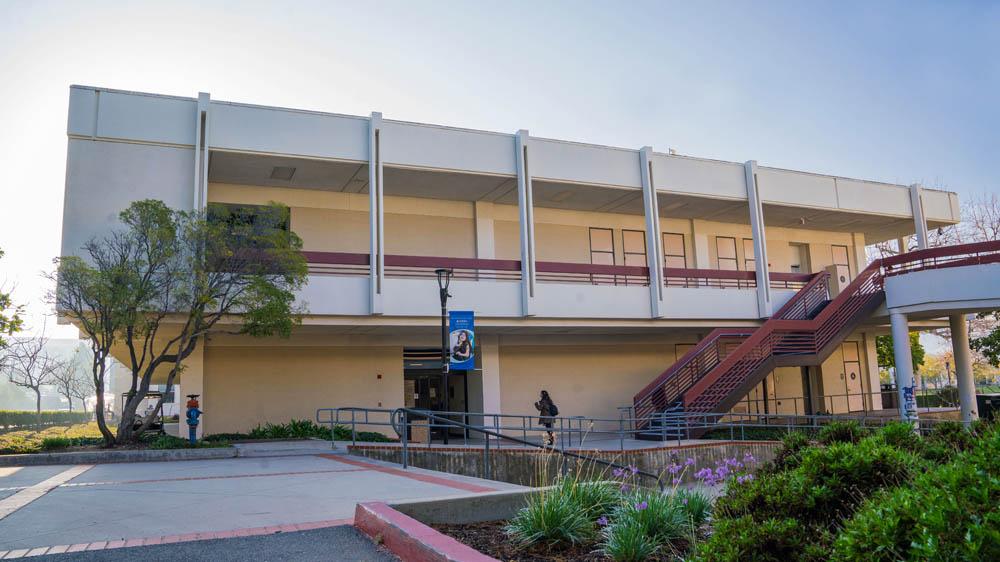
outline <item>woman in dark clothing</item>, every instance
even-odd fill
[[[558,410],[546,390],[541,390],[540,395],[540,400],[534,403],[535,408],[539,411],[540,415],[539,420],[539,424],[547,428],[546,437],[543,442],[545,446],[553,446],[555,439],[554,433],[551,430],[554,420],[554,416],[558,414]]]
[[[455,346],[453,346],[452,355],[460,361],[467,361],[472,355],[472,346],[469,337],[468,332],[464,330],[458,332],[457,342]]]

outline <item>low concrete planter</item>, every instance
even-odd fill
[[[238,450],[229,446],[220,448],[182,449],[103,450],[4,455],[0,456],[0,467],[53,465],[121,463],[128,462],[149,462],[233,458],[238,456]]]
[[[432,528],[384,503],[363,503],[357,505],[354,520],[354,526],[406,562],[500,562],[454,539],[436,531]]]
[[[401,501],[390,504],[380,503],[359,504],[356,509],[354,523],[357,528],[407,562],[499,562],[494,559],[432,528],[429,524],[462,524],[509,519],[527,504],[529,498],[549,488],[493,492],[464,497]]]

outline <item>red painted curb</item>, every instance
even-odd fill
[[[452,538],[445,535],[381,502],[357,504],[354,521],[355,527],[376,541],[381,543],[394,554],[407,562],[500,562]]]

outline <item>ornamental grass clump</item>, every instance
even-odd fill
[[[529,500],[528,505],[520,510],[509,522],[506,531],[511,538],[523,546],[542,544],[557,548],[578,545],[589,541],[595,537],[595,523],[588,516],[587,510],[582,508],[575,498],[575,494],[565,492],[567,486],[560,484],[554,488],[541,493]]]

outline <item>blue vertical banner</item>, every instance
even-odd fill
[[[473,311],[449,311],[449,336],[450,370],[474,370],[475,358],[475,348],[474,315]]]

